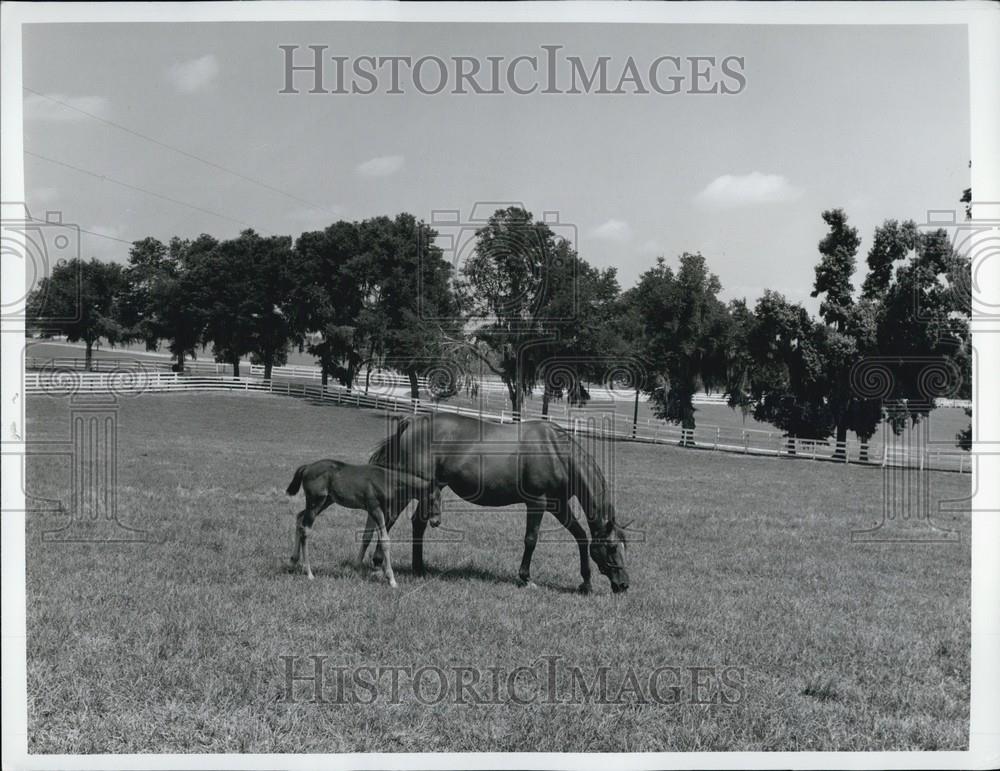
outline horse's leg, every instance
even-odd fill
[[[296,528],[294,538],[294,548],[290,560],[292,566],[296,566],[299,562],[301,556],[301,552],[303,540],[302,534],[304,529],[303,522],[304,517],[309,509],[304,509],[297,514],[296,521]]]
[[[389,515],[386,521],[386,526],[387,532],[390,531],[400,514],[409,504],[410,500],[401,500],[397,498],[390,503],[387,512]],[[383,562],[383,557],[381,545],[376,540],[376,544],[372,559],[372,565],[380,568]]]
[[[421,511],[425,504],[421,501],[417,505],[414,511],[411,519],[412,525],[412,569],[415,575],[422,576],[425,572],[425,568],[423,560],[423,536],[427,526],[427,521],[424,517]]]
[[[535,587],[530,578],[530,566],[532,555],[536,545],[541,521],[545,509],[537,504],[529,504],[527,509],[523,556],[518,575],[518,584],[522,586]]]
[[[375,530],[376,524],[372,517],[369,514],[366,518],[366,525],[363,536],[357,559],[357,564],[359,568],[363,568],[365,555]]]
[[[396,588],[397,585],[391,564],[390,548],[389,537],[383,512],[381,507],[376,502],[369,510],[369,516],[374,522],[378,529],[378,533],[379,543],[382,547],[382,551],[384,559],[384,572],[389,584],[392,588]]]
[[[568,500],[564,500],[558,505],[561,505],[561,511],[554,507],[548,508],[552,513],[563,524],[578,543],[580,558],[580,569],[582,582],[578,589],[579,593],[588,594],[592,592],[589,552],[589,540],[586,532],[573,515]]]
[[[319,501],[307,499],[307,507],[298,515],[296,528],[297,536],[295,551],[292,557],[293,564],[297,563],[300,550],[304,567],[310,580],[314,579],[308,556],[308,536],[318,514],[334,502],[328,497]]]

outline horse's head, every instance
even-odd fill
[[[600,538],[592,540],[590,546],[590,554],[601,573],[609,578],[613,593],[625,592],[629,585],[629,578],[625,566],[625,560],[626,542],[624,530],[611,521]]]

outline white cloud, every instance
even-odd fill
[[[755,171],[745,175],[723,175],[716,178],[694,197],[695,202],[703,206],[714,208],[731,208],[764,204],[789,202],[800,198],[804,191],[800,188],[793,186],[784,176],[775,174],[765,174]]]
[[[209,54],[196,59],[175,64],[168,68],[166,74],[168,79],[180,93],[193,93],[205,88],[213,82],[220,70],[218,61],[214,55]]]
[[[632,235],[632,230],[628,223],[622,220],[614,219],[610,219],[591,231],[591,236],[598,239],[616,242],[625,242],[631,239]]]
[[[640,252],[647,254],[661,254],[662,250],[658,242],[652,239],[648,239],[639,248]]]
[[[401,155],[391,155],[373,158],[358,165],[356,171],[358,175],[365,177],[385,177],[396,173],[401,170],[404,164],[404,157]]]
[[[27,94],[24,99],[23,104],[24,115],[26,120],[44,121],[58,121],[63,122],[87,120],[85,112],[102,118],[107,110],[107,99],[97,96],[70,96],[59,94],[52,94],[45,97],[35,94]]]

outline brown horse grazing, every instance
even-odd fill
[[[397,585],[391,565],[386,511],[393,520],[412,499],[424,500],[427,496],[430,485],[428,481],[400,471],[366,465],[353,465],[334,460],[320,460],[297,469],[286,491],[288,495],[295,495],[302,486],[306,499],[306,508],[297,515],[296,541],[291,561],[293,565],[298,564],[301,552],[308,578],[313,579],[307,551],[307,538],[318,514],[334,502],[349,509],[362,509],[368,512],[367,523],[357,560],[359,567],[364,565],[364,558],[374,530],[377,529],[379,550],[384,559],[384,575],[394,589]]]
[[[483,506],[503,506],[519,503],[527,503],[527,517],[519,579],[520,585],[530,585],[530,565],[544,511],[550,511],[569,531],[578,542],[583,593],[591,592],[589,553],[616,593],[627,590],[629,581],[624,562],[625,534],[617,523],[606,480],[594,459],[567,431],[547,421],[528,421],[512,424],[495,424],[470,417],[440,413],[401,419],[394,432],[379,445],[369,460],[374,465],[397,469],[432,482],[433,494],[420,499],[413,517],[413,570],[418,574],[424,571],[422,548],[428,513],[421,511],[427,505],[433,517],[438,515],[441,488],[449,487],[462,499]],[[591,540],[570,511],[569,499],[575,497],[586,514]]]

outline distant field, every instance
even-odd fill
[[[698,404],[695,415],[698,426],[720,427],[724,429],[743,429],[773,432],[777,437],[782,433],[770,425],[763,423],[721,404]],[[968,416],[960,408],[938,408],[933,411],[921,430],[927,429],[929,440],[949,450],[954,448],[955,435],[970,424]],[[58,342],[29,341],[26,355],[42,358],[83,358],[82,347]],[[452,397],[447,403],[470,407],[481,406],[484,410],[497,413],[511,407],[501,393],[483,393],[480,400],[475,401],[462,394]],[[96,357],[164,361],[164,354],[149,354],[140,344],[123,347],[95,349]],[[633,418],[634,402],[627,393],[615,406],[616,419],[624,425],[630,424]],[[643,397],[640,401],[638,415],[640,422],[650,421],[659,424],[648,401]],[[312,356],[292,352],[289,356],[289,364],[312,366],[317,362]],[[526,409],[532,414],[541,411],[541,395],[528,398]],[[882,444],[887,430],[882,426],[873,438],[873,443]],[[564,401],[553,401],[553,412],[565,410]],[[207,353],[198,359],[211,361],[211,354]]]
[[[461,540],[427,544],[428,579],[411,575],[406,521],[392,530],[398,591],[351,566],[360,514],[330,508],[318,521],[311,548],[316,581],[286,572],[297,501],[283,494],[295,466],[323,456],[361,462],[386,428],[386,415],[280,397],[175,393],[120,401],[117,496],[120,521],[150,531],[152,544],[62,543],[43,540],[43,531],[67,522],[51,501],[69,506],[70,467],[64,456],[28,459],[27,586],[29,753],[208,752],[839,750],[964,749],[968,741],[970,614],[969,515],[964,509],[939,515],[941,523],[960,532],[961,543],[851,543],[850,534],[882,517],[881,469],[615,443],[614,486],[620,520],[634,519],[628,556],[632,587],[626,596],[611,596],[606,580],[595,574],[595,596],[572,594],[579,580],[575,544],[551,518],[532,562],[535,591],[514,586],[524,525],[523,508],[471,509],[446,494],[445,523]],[[618,703],[457,703],[451,697],[430,706],[411,698],[395,703],[288,702],[283,656],[295,656],[306,673],[310,656],[328,656],[328,666],[382,665],[512,669],[552,655],[581,668],[589,681],[605,665],[613,694],[630,666],[643,680],[658,667],[736,669],[742,687],[736,703],[693,704],[690,687],[671,705],[625,695]],[[30,396],[27,406],[29,440],[64,441],[70,432],[66,401]],[[969,476],[930,474],[931,504],[970,495]]]

